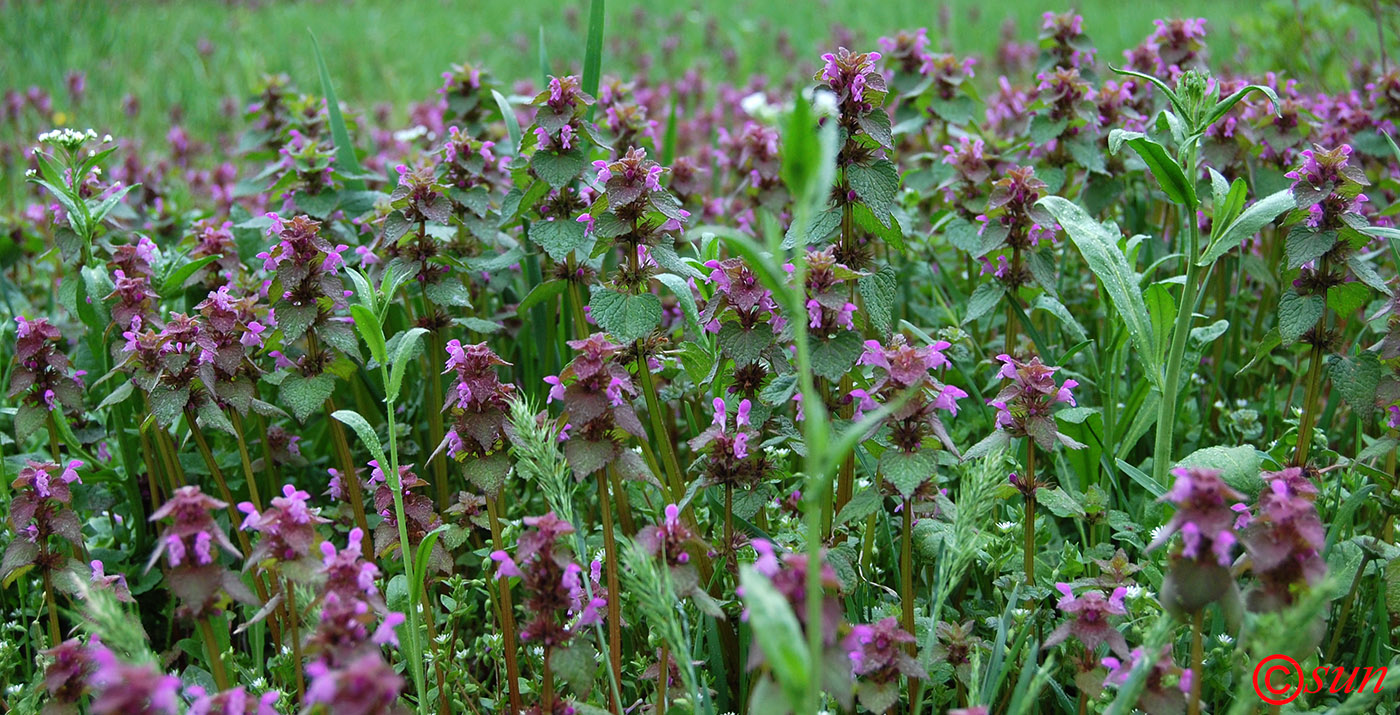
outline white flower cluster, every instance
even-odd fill
[[[38,137],[39,143],[60,146],[71,150],[77,148],[87,141],[99,139],[97,133],[91,128],[83,131],[67,128],[61,128],[42,133]],[[108,133],[101,138],[102,143],[111,143],[114,139]]]
[[[84,132],[68,128],[61,128],[42,133],[38,137],[39,143],[62,146],[71,150],[78,147],[88,140],[95,140],[99,137],[93,129],[89,129]]]

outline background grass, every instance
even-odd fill
[[[139,2],[7,2],[0,6],[0,89],[36,85],[52,90],[60,121],[120,133],[159,137],[168,129],[167,109],[179,106],[186,126],[198,137],[229,126],[219,106],[226,96],[244,100],[262,73],[286,72],[303,91],[319,91],[307,28],[316,32],[342,100],[361,107],[389,101],[402,116],[409,102],[428,98],[440,83],[440,74],[453,62],[479,63],[506,84],[539,77],[539,37],[542,27],[553,72],[576,71],[582,48],[588,0],[512,0],[505,2],[429,0],[253,3]],[[960,53],[993,53],[1003,20],[1011,17],[1022,41],[1033,41],[1043,10],[1065,10],[1070,4],[1048,0],[950,0],[940,3],[923,0],[782,0],[692,0],[671,3],[640,0],[609,0],[603,72],[623,76],[635,71],[645,54],[654,58],[653,76],[672,75],[693,67],[704,68],[707,79],[744,79],[756,73],[788,77],[813,72],[819,53],[833,47],[833,27],[848,28],[860,48],[873,48],[877,37],[902,29],[928,27],[935,44]],[[1227,0],[1082,0],[1076,4],[1103,58],[1115,59],[1151,32],[1153,18],[1197,16],[1208,18],[1216,65],[1233,59],[1237,43],[1231,31],[1247,13],[1258,12],[1256,3]],[[63,90],[64,74],[76,68],[87,71],[88,100],[74,111]],[[788,32],[799,66],[786,61],[775,48],[779,28]],[[127,93],[139,98],[143,111],[131,121],[120,110]],[[734,48],[732,65],[714,45]],[[671,35],[678,40],[674,50],[662,49]],[[1335,12],[1358,12],[1339,5]]]

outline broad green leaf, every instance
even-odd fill
[[[699,316],[698,309],[694,296],[687,281],[679,276],[668,273],[659,273],[652,276],[656,280],[666,286],[676,297],[688,322],[696,333],[700,332]]]
[[[492,89],[491,92],[506,125],[510,144],[510,155],[518,154],[521,143],[522,134],[518,119],[508,100],[498,90]]]
[[[879,464],[881,473],[886,481],[897,489],[901,496],[908,500],[921,485],[935,477],[936,465],[932,450],[922,450],[910,453],[895,449],[887,449],[880,457]]]
[[[1153,326],[1155,343],[1154,347],[1156,359],[1160,361],[1165,359],[1172,328],[1178,312],[1174,301],[1166,285],[1159,282],[1148,287],[1144,294],[1144,299]]]
[[[1278,331],[1283,345],[1291,345],[1316,325],[1325,312],[1326,306],[1323,297],[1318,295],[1300,296],[1293,289],[1281,295],[1278,311]]]
[[[601,328],[610,333],[621,343],[629,343],[644,337],[652,332],[659,325],[662,313],[659,297],[649,293],[634,295],[619,292],[605,287],[595,291],[590,301],[590,312],[593,319]]]
[[[517,314],[523,314],[531,308],[555,297],[566,291],[568,287],[568,282],[561,279],[554,279],[536,285],[524,299],[517,305]]]
[[[170,272],[168,276],[163,280],[159,292],[162,297],[167,298],[173,297],[175,293],[181,289],[186,281],[197,271],[215,261],[221,259],[222,255],[209,255],[184,264]]]
[[[333,418],[352,428],[361,441],[369,450],[372,456],[382,465],[390,464],[385,456],[381,442],[373,427],[357,411],[346,409],[340,409],[331,414]]]
[[[969,298],[967,306],[967,312],[962,321],[963,325],[973,322],[991,313],[1000,303],[1006,288],[998,281],[987,281],[980,284]]]
[[[391,360],[389,379],[386,389],[386,401],[392,403],[397,400],[407,365],[412,359],[424,334],[429,331],[420,327],[415,327],[403,333],[398,342]]]
[[[300,422],[305,422],[310,415],[322,408],[326,401],[334,393],[336,378],[331,372],[308,377],[294,372],[286,377],[279,386],[279,403],[289,408],[296,419]]]
[[[861,200],[882,223],[888,223],[890,212],[899,188],[899,176],[894,164],[887,159],[882,159],[869,164],[852,164],[846,168],[846,177],[855,193]]]
[[[1194,186],[1187,178],[1181,168],[1160,144],[1142,135],[1120,135],[1122,143],[1127,143],[1146,164],[1149,170],[1168,197],[1175,203],[1193,209],[1197,206],[1198,202]]]
[[[1197,262],[1197,266],[1207,266],[1212,264],[1220,257],[1256,234],[1279,215],[1293,208],[1295,203],[1290,189],[1286,189],[1260,199],[1244,211],[1219,233]]]
[[[885,265],[877,272],[860,278],[858,282],[859,290],[863,300],[866,313],[870,317],[871,326],[883,337],[889,336],[893,323],[893,310],[898,289],[896,272],[890,265]]]
[[[1106,226],[1097,222],[1078,206],[1062,197],[1050,196],[1040,200],[1039,204],[1052,214],[1078,249],[1107,292],[1111,302],[1121,317],[1133,343],[1143,357],[1145,370],[1150,381],[1160,389],[1162,380],[1161,362],[1156,356],[1156,337],[1139,284],[1139,280],[1117,243],[1119,237],[1117,227],[1111,223]]]
[[[381,365],[386,362],[387,354],[382,328],[379,323],[378,319],[370,309],[360,304],[353,304],[349,309],[356,326],[357,331],[369,347],[372,358]]]
[[[1087,515],[1084,507],[1062,489],[1058,487],[1042,489],[1036,491],[1036,501],[1058,517],[1065,518],[1083,518]]]
[[[814,337],[811,344],[811,360],[813,373],[829,380],[835,381],[848,372],[864,349],[860,334],[854,331],[841,331],[831,338],[825,339]]]
[[[1248,500],[1257,495],[1262,485],[1260,471],[1262,462],[1260,452],[1253,447],[1248,445],[1230,447],[1216,446],[1200,449],[1181,459],[1175,467],[1182,468],[1192,467],[1219,470],[1223,481],[1232,488],[1244,494]]]

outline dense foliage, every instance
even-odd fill
[[[1394,545],[1400,424],[1400,298],[1395,295],[1400,187],[1400,72],[1381,54],[1350,69],[1351,87],[1326,89],[1276,74],[1211,73],[1203,19],[1163,20],[1124,58],[1099,57],[1078,15],[1046,13],[1035,43],[1006,38],[994,59],[935,53],[924,29],[806,59],[797,85],[601,77],[601,14],[593,15],[583,73],[507,86],[479,66],[453,65],[407,127],[340,107],[325,62],[313,94],[271,75],[255,89],[237,137],[194,137],[175,125],[157,154],[91,130],[53,129],[8,150],[24,156],[28,180],[0,210],[3,372],[0,674],[6,711],[59,713],[718,712],[1250,712],[1258,707],[1256,663],[1278,653],[1313,667],[1391,664],[1400,620],[1400,550]],[[1393,682],[1300,693],[1289,709],[1394,712]],[[52,98],[39,88],[5,94],[5,120],[20,128],[52,114]],[[75,73],[66,91],[78,103],[85,81]]]

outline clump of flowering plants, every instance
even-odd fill
[[[548,75],[572,64],[543,50],[533,80],[455,62],[420,103],[359,108],[337,101],[328,65],[317,88],[267,77],[212,128],[195,106],[178,111],[153,139],[47,127],[60,114],[104,126],[100,84],[73,67],[63,87],[13,87],[0,101],[0,216],[0,510],[0,680],[14,712],[306,713],[945,712],[1220,712],[1249,705],[1252,669],[1265,654],[1289,654],[1305,669],[1392,657],[1400,447],[1400,304],[1396,298],[1400,82],[1389,58],[1352,34],[1346,64],[1268,48],[1319,46],[1317,31],[1352,31],[1307,2],[1229,29],[1244,52],[1218,64],[1221,23],[1192,17],[1144,19],[1120,60],[1095,48],[1103,16],[1047,12],[1024,39],[1009,25],[994,55],[964,54],[952,10],[921,28],[888,27],[881,41],[841,25],[807,58],[789,27],[771,27],[785,73],[734,78],[746,58],[717,24],[704,42],[705,65],[688,66],[686,24],[640,10],[627,19],[664,51],[635,59],[630,36],[605,44],[596,1],[578,74]],[[1395,709],[1394,694],[1363,687],[1299,694],[1289,709]],[[135,96],[119,104],[133,117],[166,108]]]

